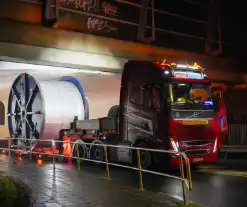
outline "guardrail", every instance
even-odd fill
[[[163,150],[142,148],[125,146],[121,146],[102,144],[82,143],[67,141],[62,141],[53,139],[55,140],[37,140],[40,142],[49,142],[54,144],[58,143],[67,144],[73,144],[73,147],[76,151],[76,156],[68,156],[60,154],[55,153],[54,147],[52,147],[52,155],[44,152],[35,152],[29,147],[32,150],[28,151],[30,157],[30,161],[32,157],[32,154],[47,155],[51,155],[53,160],[53,167],[55,170],[56,164],[56,157],[71,158],[77,160],[77,166],[80,171],[81,167],[81,161],[88,161],[98,163],[105,164],[106,168],[106,177],[110,182],[110,171],[109,166],[113,166],[125,168],[134,170],[139,171],[139,180],[140,190],[144,190],[143,181],[143,175],[142,177],[143,172],[152,174],[180,180],[181,182],[183,197],[183,201],[186,206],[188,203],[186,186],[188,190],[192,190],[192,182],[190,166],[190,162],[188,158],[185,153],[167,150]],[[141,151],[145,151],[162,153],[166,153],[177,156],[179,160],[180,176],[177,176],[159,172],[154,171],[145,169],[142,168],[141,159]],[[109,162],[108,155],[108,150],[110,147],[117,148],[121,148],[125,149],[136,150],[137,154],[137,167],[130,166],[116,163]],[[104,161],[95,160],[88,158],[80,157],[79,147],[83,145],[87,146],[101,146],[104,150],[104,157],[105,157]],[[16,149],[11,148],[16,146],[11,145],[12,140],[21,139],[19,138],[7,138],[2,140],[8,140],[8,148],[0,148],[2,150],[8,151],[9,161],[9,165],[11,158],[11,152],[17,152],[21,150],[20,148]],[[37,141],[36,139],[26,139],[26,141]],[[185,164],[187,178],[185,175],[184,162]]]
[[[228,127],[228,135],[224,141],[224,144],[230,146],[238,145],[239,146],[246,146],[247,144],[247,124],[229,124]]]
[[[220,152],[224,153],[224,157],[227,158],[228,153],[246,153],[247,151],[247,124],[245,123],[239,124],[241,123],[237,123],[233,124],[228,124],[228,132],[227,136],[224,137],[222,149],[221,147]]]

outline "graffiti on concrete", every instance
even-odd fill
[[[114,27],[112,27],[108,25],[108,21],[107,20],[103,20],[98,18],[88,17],[87,22],[87,27],[89,31],[93,32],[97,32],[101,31],[108,32],[116,30],[116,28]]]
[[[62,4],[66,6],[67,5],[72,5],[75,9],[79,9],[84,11],[87,12],[94,12],[98,11],[99,0],[62,0]]]
[[[110,16],[112,17],[117,16],[118,9],[117,6],[113,4],[106,1],[101,2],[101,4],[100,5],[100,0],[61,0],[63,6],[72,6],[73,8],[87,12],[91,12],[96,13],[94,12],[102,11],[103,12],[105,16]]]
[[[99,32],[108,33],[112,31],[117,31],[117,28],[112,25],[114,24],[110,22],[112,21],[107,19],[108,18],[112,18],[116,17],[118,13],[118,9],[116,5],[105,0],[61,0],[62,2],[62,7],[79,10],[79,11],[88,13],[86,19],[86,26],[89,32]]]
[[[105,16],[110,16],[112,17],[117,16],[117,11],[118,13],[117,9],[118,10],[116,5],[111,4],[107,2],[103,1],[101,5],[101,8],[104,13]]]

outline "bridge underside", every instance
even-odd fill
[[[244,82],[244,74],[237,73],[237,68],[244,67],[239,63],[235,63],[229,60],[218,58],[182,51],[158,47],[137,43],[96,36],[61,30],[42,27],[35,25],[9,21],[5,20],[0,20],[0,60],[48,65],[71,68],[99,70],[115,72],[121,72],[124,64],[128,59],[147,60],[161,60],[165,58],[174,61],[192,62],[196,61],[204,66],[208,69],[208,74],[211,79],[221,81],[227,81]]]

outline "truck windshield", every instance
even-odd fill
[[[213,107],[210,89],[210,85],[209,84],[201,83],[187,83],[173,82],[172,84],[172,88],[173,104],[178,105],[184,105],[197,106],[211,108]]]

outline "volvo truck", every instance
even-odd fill
[[[104,117],[94,119],[80,120],[76,117],[69,128],[60,130],[60,139],[66,142],[57,146],[60,153],[67,156],[77,156],[75,144],[70,144],[70,142],[78,143],[79,157],[100,161],[104,161],[105,157],[104,149],[101,144],[113,145],[117,147],[108,147],[108,159],[113,162],[123,162],[135,164],[136,160],[136,153],[131,149],[121,148],[121,146],[127,146],[156,149],[171,150],[179,152],[184,152],[188,157],[191,163],[197,165],[203,163],[216,162],[218,149],[221,147],[222,139],[227,130],[227,124],[224,104],[221,100],[221,90],[218,88],[212,88],[210,80],[207,77],[205,69],[195,63],[193,65],[173,63],[166,60],[158,62],[140,61],[129,60],[125,65],[122,73],[119,105],[112,106]],[[147,168],[158,163],[166,165],[175,166],[179,165],[179,160],[176,154],[155,153],[147,151],[141,151],[141,163],[143,168]],[[95,145],[88,145],[84,143],[92,143]],[[102,96],[106,100],[110,97]]]

